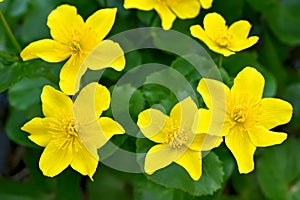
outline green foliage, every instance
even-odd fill
[[[154,31],[132,40],[127,37],[121,47],[126,49],[149,42],[152,49],[143,49],[126,52],[126,68],[120,72],[110,69],[96,71],[88,70],[81,80],[82,87],[93,80],[109,88],[112,96],[111,108],[103,113],[104,116],[112,117],[124,127],[127,134],[115,136],[99,150],[100,162],[92,181],[70,168],[53,178],[45,177],[39,169],[38,163],[43,149],[29,140],[28,134],[19,129],[30,119],[43,116],[40,95],[45,85],[50,85],[58,89],[59,73],[63,63],[47,63],[39,59],[23,61],[0,22],[0,97],[8,101],[9,107],[0,104],[0,135],[4,131],[11,142],[10,153],[7,157],[0,154],[0,164],[6,167],[4,171],[0,171],[0,199],[11,200],[22,199],[26,200],[81,199],[192,200],[196,199],[213,200],[249,200],[256,199],[295,200],[300,199],[300,164],[298,156],[300,144],[299,136],[300,126],[300,53],[300,0],[226,0],[214,0],[212,7],[208,10],[202,9],[196,18],[187,20],[177,19],[171,31],[163,31],[159,35]],[[246,66],[252,66],[262,73],[266,82],[263,97],[279,97],[290,102],[293,106],[293,118],[289,124],[278,127],[273,131],[288,132],[288,140],[281,145],[267,148],[258,148],[255,157],[255,171],[245,175],[239,174],[235,160],[224,143],[203,158],[202,175],[200,181],[193,181],[182,167],[174,163],[150,176],[143,173],[130,173],[118,171],[106,161],[117,156],[120,149],[137,154],[137,160],[132,161],[143,172],[144,153],[154,144],[143,138],[136,124],[139,112],[152,106],[168,114],[177,102],[190,95],[199,107],[204,107],[203,100],[196,90],[197,84],[202,77],[209,77],[222,81],[230,87],[233,83],[233,77]],[[59,5],[66,3],[74,5],[85,19],[98,9],[109,7],[117,7],[118,11],[115,23],[108,37],[113,36],[124,31],[140,27],[161,27],[161,20],[155,11],[143,11],[135,9],[123,9],[123,0],[98,0],[94,1],[66,0],[41,1],[37,0],[5,0],[0,3],[0,8],[17,40],[22,48],[34,41],[44,38],[50,38],[50,32],[46,24],[49,13]],[[222,65],[216,71],[220,57],[201,42],[190,35],[189,26],[196,24],[203,25],[203,17],[209,12],[218,12],[225,18],[228,25],[242,19],[248,20],[252,25],[250,35],[258,35],[260,39],[256,45],[234,55],[222,58]],[[185,42],[179,42],[169,36],[173,29],[184,34]],[[201,45],[208,56],[200,55],[194,44]],[[13,153],[22,150],[21,161]],[[129,158],[123,156],[120,162],[125,165]],[[176,52],[169,51],[176,48]]]

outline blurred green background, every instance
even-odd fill
[[[300,200],[300,140],[300,37],[300,0],[214,0],[212,8],[208,10],[202,10],[197,18],[188,20],[177,19],[174,24],[173,29],[188,35],[190,26],[196,24],[202,24],[204,15],[209,12],[218,12],[225,18],[228,24],[243,19],[247,20],[252,24],[251,35],[257,35],[261,38],[258,43],[251,48],[223,59],[222,75],[225,83],[232,84],[233,77],[242,69],[247,66],[255,67],[263,74],[266,80],[265,97],[275,96],[290,102],[294,108],[293,118],[289,124],[275,128],[276,131],[283,131],[288,133],[288,139],[281,145],[260,149],[255,154],[255,170],[249,174],[243,175],[238,173],[235,161],[224,145],[214,151],[212,155],[205,159],[206,165],[204,169],[208,175],[199,190],[205,196],[192,196],[198,193],[183,181],[177,189],[169,187],[166,182],[180,179],[181,175],[170,176],[165,178],[149,177],[142,174],[133,174],[117,171],[100,163],[93,182],[69,168],[55,178],[44,177],[38,167],[38,161],[43,149],[29,141],[26,133],[21,131],[20,127],[27,121],[36,116],[42,116],[40,97],[42,88],[46,83],[58,88],[58,76],[62,63],[56,64],[50,64],[38,59],[28,62],[22,62],[18,51],[14,46],[6,33],[2,24],[0,24],[0,157],[0,200],[59,199],[130,199],[147,200],[196,199],[215,200],[236,199],[249,200],[257,199]],[[6,0],[0,4],[1,10],[22,48],[33,41],[44,38],[51,38],[46,23],[48,14],[59,5],[66,3],[76,6],[80,15],[85,19],[94,12],[99,9],[107,7],[118,7],[117,19],[109,36],[134,28],[146,26],[160,26],[160,19],[154,11],[146,12],[135,10],[124,10],[122,0],[54,0],[50,1],[36,0]],[[155,62],[168,65],[179,71],[195,86],[201,77],[195,75],[188,67],[179,69],[180,58],[166,52],[146,50],[133,52],[126,55],[127,65],[125,71],[119,73],[112,70],[107,70],[99,82],[112,89],[121,75],[133,67],[144,63]],[[156,85],[150,85],[135,92],[130,101],[130,112],[135,120],[139,112],[155,104],[162,104],[167,111],[176,103],[176,99],[167,90]],[[140,150],[143,141],[136,142],[136,138],[125,136],[111,138],[113,142],[123,148],[134,152]],[[211,52],[203,45],[210,53],[212,58],[217,62],[219,56]],[[211,166],[215,163],[210,160],[218,161],[216,166]],[[111,115],[110,111],[106,111],[106,115]]]

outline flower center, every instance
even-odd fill
[[[235,107],[234,105],[233,111],[231,116],[234,121],[240,123],[241,123],[245,122],[247,113],[247,111],[245,107],[245,106],[240,105],[236,105]]]
[[[226,47],[230,45],[232,36],[228,33],[224,34],[222,34],[217,38],[216,43],[220,46],[222,47]]]
[[[78,130],[75,120],[71,119],[67,119],[69,120],[64,120],[63,124],[64,126],[64,130],[66,134],[66,138],[69,140],[73,139],[74,137],[78,137]]]
[[[174,148],[179,148],[188,141],[188,139],[184,131],[179,129],[179,127],[172,125],[170,129],[168,130],[167,143],[173,147]]]
[[[81,52],[82,51],[81,48],[80,43],[76,41],[73,41],[70,46],[70,47],[72,54],[77,54]]]

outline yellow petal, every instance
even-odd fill
[[[183,129],[191,129],[193,122],[194,117],[198,110],[196,103],[190,98],[192,97],[188,97],[175,105],[172,109],[170,113],[170,119],[171,117],[173,121],[177,122],[179,127]]]
[[[50,132],[49,134],[49,129],[48,124],[49,118],[41,118],[35,117],[37,118],[34,118],[22,126],[21,129],[22,130],[27,132],[31,134],[28,137],[30,140],[39,145],[44,147],[50,142],[52,138]]]
[[[102,117],[98,120],[100,127],[100,128],[102,132],[105,136],[108,141],[112,136],[117,134],[121,134],[125,133],[125,131],[121,125],[112,119],[108,117]],[[100,147],[102,146],[97,146]]]
[[[72,149],[70,146],[65,146],[65,148],[58,148],[56,142],[57,141],[52,140],[54,141],[49,142],[45,149],[44,150],[40,158],[39,165],[39,166],[41,170],[45,176],[53,177],[57,175],[65,169],[66,169],[71,162],[73,158],[73,154]]]
[[[48,39],[43,39],[38,41],[30,43],[29,45],[24,48],[20,54],[21,58],[25,61],[37,58],[40,58],[48,62],[60,62],[64,60],[69,57],[71,52],[69,50],[68,46],[62,44],[54,40]]]
[[[166,30],[172,29],[171,28],[172,26],[175,19],[176,19],[176,15],[169,9],[167,5],[157,4],[155,7],[155,9],[159,15],[161,19],[162,28]]]
[[[170,121],[169,117],[164,114],[160,111],[155,109],[147,109],[139,114],[137,124],[141,130],[144,136],[153,141],[159,143],[165,143],[168,136],[167,130],[166,132],[165,128],[169,126],[169,121]]]
[[[235,157],[238,167],[240,173],[247,173],[251,172],[254,168],[254,162],[253,158],[256,148],[252,143],[247,132],[244,131],[243,128],[231,128],[231,133],[226,136],[225,137],[225,142],[227,146]]]
[[[43,113],[46,117],[54,117],[60,119],[66,114],[70,114],[72,117],[73,110],[72,105],[73,107],[73,103],[71,99],[65,94],[47,85],[48,86],[44,86],[41,96]]]
[[[100,70],[105,68],[110,67],[118,71],[120,71],[124,69],[125,65],[125,60],[124,53],[119,44],[110,40],[103,40],[97,47],[91,51],[84,61],[84,66],[89,68],[93,70]]]
[[[254,68],[250,67],[247,67],[240,71],[234,80],[234,83],[232,88],[231,91],[233,98],[238,99],[240,98],[238,97],[245,97],[245,94],[246,95],[249,102],[253,102],[254,103],[261,100],[263,92],[265,81],[263,76]]]
[[[71,163],[71,167],[83,175],[87,175],[89,176],[91,180],[93,180],[92,177],[94,174],[97,168],[99,159],[98,154],[96,158],[93,154],[90,154],[88,150],[83,146],[81,147],[83,148],[79,148],[78,151],[74,151],[73,155],[73,159]],[[76,141],[77,143],[79,142],[77,141]],[[95,150],[96,152],[96,149]]]
[[[200,0],[201,7],[205,9],[209,9],[212,5],[213,0]]]
[[[229,56],[233,54],[235,54],[235,52],[229,50],[229,49],[222,47],[219,46],[216,42],[212,40],[202,28],[200,25],[194,25],[190,27],[191,35],[199,39],[208,46],[208,48],[215,52],[219,53],[225,56]]]
[[[253,144],[258,147],[264,147],[280,144],[287,138],[287,134],[285,133],[276,132],[270,131],[264,127],[262,126],[257,126],[247,129],[250,138]]]
[[[206,14],[203,21],[204,29],[209,38],[215,41],[219,38],[220,34],[223,34],[227,32],[227,28],[225,19],[219,14],[217,13],[208,13],[210,14]]]
[[[124,8],[128,9],[131,8],[135,8],[146,11],[152,10],[157,2],[157,0],[150,0],[144,1],[146,0],[124,0]]]
[[[259,39],[257,36],[253,36],[251,37],[250,37],[244,40],[238,41],[233,41],[228,48],[229,49],[233,51],[240,51],[248,48],[254,45]]]
[[[199,109],[194,122],[193,127],[194,132],[199,134],[206,133],[213,136],[223,136],[227,135],[234,124],[229,120],[227,120],[227,115],[223,108],[219,109],[220,108],[214,109],[214,108],[210,110],[203,109]]]
[[[233,36],[233,40],[238,40],[236,41],[243,40],[247,39],[248,36],[251,28],[251,24],[248,21],[244,20],[240,20],[236,22],[235,22],[228,28],[228,32]]]
[[[99,118],[103,111],[107,110],[109,108],[110,102],[110,93],[108,89],[104,86],[101,85],[96,82],[93,82],[84,87],[79,93],[74,103],[74,108],[73,106],[75,120],[79,122],[81,125],[88,124],[92,122],[95,122]]]
[[[109,33],[115,21],[116,14],[117,12],[117,8],[107,8],[105,9],[101,9],[97,11],[88,18],[86,22],[87,27],[94,30],[97,34],[97,39],[100,41]]]
[[[84,25],[84,22],[81,16],[77,14],[77,10],[76,7],[68,5],[63,5],[59,6],[49,14],[47,24],[50,29],[51,36],[56,40],[65,44],[70,44],[72,37],[76,35],[76,37],[81,36]]]
[[[82,66],[83,60],[83,58],[79,55],[72,55],[69,60],[65,63],[60,72],[60,80],[59,85],[61,89],[64,93],[69,95],[73,95],[79,90],[80,86],[80,82],[81,78],[86,71],[87,69],[83,64]]]
[[[169,3],[169,6],[171,9],[176,15],[177,16],[182,19],[187,19],[196,17],[199,14],[200,10],[200,5],[199,0],[181,0],[179,1],[171,1],[173,2]]]
[[[285,123],[289,122],[292,116],[293,108],[291,104],[286,101],[280,99],[274,98],[263,98],[261,101],[261,107],[262,113],[261,111],[260,115],[256,116],[260,124],[264,126],[268,129],[271,129],[279,125],[285,124]]]
[[[189,146],[190,149],[196,151],[208,151],[214,148],[219,146],[222,142],[223,141],[222,137],[213,136],[203,133],[201,134],[199,134],[195,135],[195,137],[193,141]]]
[[[201,40],[203,42],[209,47],[211,46],[215,46],[215,43],[209,38],[207,34],[200,25],[194,25],[190,27],[190,31],[192,36],[197,38]]]
[[[183,167],[189,174],[194,181],[198,181],[200,178],[202,174],[202,161],[201,154],[199,151],[195,151],[188,149],[175,161],[175,162]]]
[[[224,112],[226,108],[226,104],[230,95],[230,91],[228,87],[223,83],[216,80],[204,78],[202,78],[199,83],[197,89],[198,93],[199,92],[208,108],[213,108],[213,109],[217,108]]]
[[[248,48],[253,45],[257,42],[259,38],[257,36],[253,36],[249,38],[248,37],[251,28],[251,24],[247,21],[243,20],[241,20],[234,23],[229,27],[228,32],[232,35],[232,39],[229,47],[228,48],[233,51],[240,51],[244,49]]]
[[[154,146],[147,152],[147,154],[146,155],[144,169],[146,173],[151,175],[152,174],[157,170],[161,169],[168,166],[169,165],[174,161],[177,159],[177,150],[171,147],[167,144],[159,144]]]

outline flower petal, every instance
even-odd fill
[[[169,126],[170,121],[169,117],[162,113],[161,111],[154,109],[151,108],[144,111],[139,114],[137,124],[141,130],[144,136],[153,141],[159,143],[165,143],[168,136],[168,134],[165,130],[165,128]]]
[[[60,80],[59,84],[61,89],[64,93],[69,95],[73,95],[79,90],[80,86],[80,82],[81,78],[86,71],[88,69],[82,65],[83,61],[82,57],[78,55],[72,55],[69,60],[65,63],[60,72]]]
[[[110,31],[115,21],[116,14],[117,12],[117,8],[108,8],[104,9],[101,9],[97,11],[93,14],[86,20],[86,24],[89,28],[94,30],[97,34],[97,39],[100,41],[104,39],[105,37]]]
[[[262,126],[254,126],[256,127],[251,127],[251,129],[247,129],[249,136],[253,144],[258,147],[264,147],[280,144],[287,138],[287,134],[285,133],[276,132],[270,131],[264,127]]]
[[[236,41],[243,40],[247,39],[248,36],[251,28],[251,24],[248,21],[244,20],[240,20],[236,22],[235,22],[228,28],[228,32],[233,36],[233,40],[234,42]]]
[[[206,133],[213,136],[223,136],[227,135],[234,124],[229,120],[227,120],[225,112],[217,109],[205,110],[207,109],[199,109],[194,121],[193,125],[193,129],[196,134],[199,134]]]
[[[22,130],[27,132],[31,134],[28,137],[30,140],[39,145],[44,147],[50,142],[52,138],[50,133],[49,132],[48,124],[47,121],[49,121],[49,118],[41,118],[35,117],[37,118],[34,118],[22,126],[21,129]]]
[[[174,161],[177,159],[177,150],[171,147],[167,144],[159,144],[154,146],[147,152],[147,154],[146,155],[144,169],[146,173],[150,175],[154,173],[155,171],[163,168],[168,166],[169,165]]]
[[[102,117],[98,120],[100,127],[100,128],[102,132],[105,136],[107,140],[108,141],[112,136],[117,134],[121,134],[125,133],[125,131],[121,125],[119,123],[108,117]],[[97,147],[100,147],[104,145],[104,144],[100,146]]]
[[[96,82],[93,82],[84,87],[79,93],[74,103],[74,108],[73,106],[75,120],[79,122],[81,125],[88,124],[92,122],[95,122],[99,118],[103,111],[107,110],[109,108],[111,99],[109,90],[104,86],[101,85]]]
[[[190,149],[196,151],[208,151],[214,148],[219,146],[222,142],[223,141],[222,137],[218,137],[209,135],[204,133],[200,134],[197,134],[192,142],[189,146]]]
[[[200,178],[202,174],[202,161],[201,154],[199,151],[195,151],[188,149],[175,161],[175,162],[183,167],[189,174],[194,181],[198,181]]]
[[[286,101],[280,99],[274,98],[263,98],[261,101],[261,107],[262,113],[261,111],[260,115],[256,116],[260,124],[264,126],[268,129],[271,129],[279,125],[285,124],[285,123],[289,122],[292,116],[293,108],[291,104]]]
[[[259,39],[259,37],[255,36],[251,36],[253,37],[250,37],[245,40],[237,41],[233,41],[228,48],[229,49],[232,51],[237,51],[235,52],[240,51],[246,49],[254,45]]]
[[[209,9],[212,5],[213,0],[200,0],[201,7],[205,9]]]
[[[220,46],[216,44],[216,42],[212,40],[202,28],[200,25],[194,25],[190,27],[191,35],[199,39],[208,46],[208,48],[215,52],[219,53],[225,56],[229,56],[233,54],[235,54],[235,52],[229,50],[229,49],[221,47]]]
[[[40,58],[48,62],[60,62],[64,60],[69,57],[71,52],[69,50],[68,46],[62,44],[54,40],[48,39],[43,39],[31,43],[23,49],[20,55],[24,62],[25,61],[37,58]]]
[[[72,115],[73,111],[73,103],[71,99],[65,94],[55,89],[50,86],[46,85],[43,89],[41,96],[43,113],[46,117],[54,117],[58,119],[62,119],[65,114],[68,114]]]
[[[159,15],[161,19],[161,22],[163,29],[167,30],[171,29],[172,26],[175,19],[176,19],[176,15],[165,5],[157,4],[155,7],[155,9]]]
[[[214,12],[215,13],[210,13],[206,14],[203,21],[204,29],[209,38],[215,41],[219,38],[220,34],[223,34],[227,32],[227,28],[225,19],[219,14]]]
[[[91,51],[84,61],[84,66],[91,69],[92,70],[100,70],[105,68],[110,67],[118,71],[120,71],[124,69],[125,65],[125,60],[124,53],[119,44],[110,40],[103,40],[97,47]]]
[[[74,151],[73,158],[71,165],[72,168],[77,171],[83,175],[87,175],[89,176],[91,180],[93,180],[92,177],[94,174],[98,165],[99,158],[97,154],[97,157],[94,156],[95,152],[94,154],[90,154],[88,150],[83,146],[80,148],[78,148],[78,151]],[[74,141],[78,143],[79,141]],[[96,148],[95,151],[97,151]],[[76,144],[78,145],[80,144]]]
[[[181,0],[179,1],[172,1],[169,5],[170,8],[176,15],[177,16],[182,19],[187,19],[196,17],[199,14],[200,10],[200,5],[199,0]]]
[[[256,148],[252,143],[247,132],[244,131],[242,127],[240,128],[234,127],[236,128],[232,128],[230,134],[228,134],[225,138],[225,142],[227,146],[235,157],[238,167],[240,173],[247,173],[251,172],[254,168],[254,163],[253,156],[256,149]]]
[[[231,91],[232,96],[236,99],[239,99],[240,96],[243,97],[246,95],[249,101],[254,103],[260,101],[262,97],[265,81],[263,76],[254,68],[250,67],[247,67],[240,71],[234,80],[234,83],[232,88]]]
[[[200,94],[202,97],[207,107],[210,108],[217,109],[215,108],[222,109],[224,112],[226,108],[226,104],[230,96],[230,89],[223,83],[219,81],[211,79],[203,78],[202,78],[199,83],[197,89],[197,90]]]
[[[233,37],[231,41],[230,46],[228,46],[229,49],[233,51],[240,51],[244,49],[248,48],[256,43],[257,43],[258,39],[260,39],[256,36],[253,36],[248,38],[249,33],[251,28],[251,24],[247,21],[243,20],[241,20],[234,23],[229,27],[228,31],[232,36]]]
[[[68,5],[63,5],[59,6],[49,14],[47,24],[50,29],[51,36],[56,40],[65,44],[70,44],[71,40],[72,42],[72,37],[76,35],[76,37],[81,36],[84,25],[84,22],[81,16],[77,14],[77,10],[76,7]]]
[[[175,105],[172,109],[170,113],[170,117],[173,121],[177,122],[179,127],[183,129],[187,129],[190,130],[192,126],[194,117],[198,110],[196,103],[190,98],[192,97],[188,97]]]
[[[124,8],[128,9],[131,8],[136,8],[141,10],[148,11],[153,9],[157,2],[157,0],[146,0],[148,1],[142,0],[124,0]]]
[[[41,170],[45,176],[53,177],[57,175],[63,171],[65,169],[66,169],[71,162],[73,158],[73,153],[72,149],[68,146],[64,148],[58,148],[55,140],[51,141],[51,143],[50,141],[44,150],[40,158],[39,165],[39,166]]]

